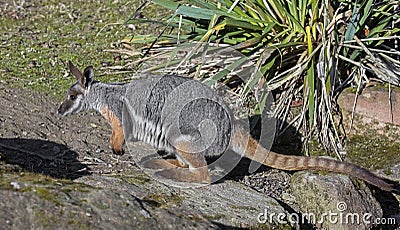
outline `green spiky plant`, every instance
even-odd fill
[[[297,129],[302,128],[307,139],[315,134],[327,149],[333,149],[339,157],[342,143],[335,119],[336,110],[335,97],[347,86],[354,84],[360,86],[371,77],[395,85],[399,85],[400,66],[398,46],[399,38],[399,1],[387,0],[380,1],[370,0],[349,1],[309,0],[245,0],[216,0],[212,1],[200,0],[186,0],[181,2],[157,0],[150,2],[171,11],[168,15],[155,19],[131,18],[126,22],[130,24],[158,24],[161,29],[159,34],[141,35],[137,34],[124,40],[126,43],[143,45],[143,58],[147,60],[157,56],[161,53],[167,54],[171,57],[177,53],[176,49],[182,44],[194,42],[201,42],[237,50],[254,62],[261,74],[255,75],[242,84],[240,94],[249,96],[248,92],[252,90],[264,92],[259,95],[251,95],[252,100],[257,100],[257,108],[252,112],[259,113],[263,112],[267,92],[272,91],[278,96],[273,112],[276,117],[284,121],[288,118],[294,101],[299,100],[303,111],[291,119],[288,125],[296,124]],[[228,71],[222,71],[209,77],[212,83],[220,80],[229,81],[233,79]],[[179,59],[153,66],[152,70],[166,68],[174,64],[179,64]],[[281,123],[279,130],[286,129]]]

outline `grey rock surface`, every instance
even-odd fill
[[[381,206],[372,195],[370,190],[361,182],[355,186],[348,176],[336,174],[322,175],[309,172],[296,172],[291,179],[291,190],[301,211],[305,216],[310,215],[309,220],[313,222],[317,227],[329,229],[368,229],[372,226],[372,222],[383,215]]]

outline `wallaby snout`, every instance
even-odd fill
[[[65,101],[58,107],[57,111],[58,113],[61,117],[64,117],[70,114],[65,112],[68,110],[68,105],[66,104],[70,104]]]
[[[64,100],[61,104],[58,109],[58,113],[63,117],[71,114],[75,114],[85,109],[86,105],[85,100],[85,94],[84,96],[85,89],[81,87],[78,83],[75,83],[67,92],[66,96]]]
[[[63,116],[63,111],[64,111],[62,107],[62,103],[58,108],[57,111],[59,115]]]

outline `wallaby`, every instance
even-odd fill
[[[284,170],[323,170],[347,174],[363,180],[386,191],[397,191],[394,184],[385,179],[379,177],[368,170],[354,164],[321,157],[296,156],[279,154],[263,148],[233,117],[231,111],[219,95],[206,85],[191,79],[172,75],[136,80],[132,82],[123,84],[105,84],[94,80],[94,70],[90,65],[82,73],[69,61],[69,69],[76,78],[76,83],[72,85],[68,91],[65,99],[57,110],[61,116],[73,114],[90,109],[94,109],[100,112],[108,121],[112,128],[110,143],[113,153],[122,154],[125,140],[123,125],[123,119],[125,128],[133,139],[145,142],[160,150],[174,154],[177,158],[167,160],[155,159],[147,161],[144,166],[151,168],[163,168],[157,174],[170,179],[187,182],[210,183],[211,179],[207,166],[206,156],[213,156],[222,154],[228,148],[241,155],[271,167]],[[199,100],[184,101],[190,95],[195,95]],[[210,126],[201,120],[211,120],[215,123]],[[169,116],[178,110],[178,116]],[[178,87],[184,87],[179,91],[175,92]],[[124,117],[123,112],[129,115]],[[178,129],[175,123],[179,123]],[[196,141],[200,138],[204,141]],[[203,148],[206,144],[209,148]]]

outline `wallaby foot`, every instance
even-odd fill
[[[211,179],[207,167],[203,167],[203,168],[190,169],[186,168],[177,168],[165,169],[161,171],[155,173],[156,175],[161,176],[165,178],[174,180],[182,182],[203,183],[207,183],[207,184],[211,183]]]
[[[168,179],[172,179],[178,181],[186,182],[203,183],[210,183],[211,181],[210,175],[208,169],[206,160],[204,156],[200,153],[190,153],[190,146],[186,143],[178,143],[176,146],[177,156],[178,160],[174,161],[169,161],[180,166],[184,166],[189,168],[176,167],[168,168],[163,170],[155,173],[155,174],[163,177]]]
[[[112,150],[114,154],[119,155],[123,155],[124,153],[123,145],[124,143],[124,138],[122,130],[120,132],[119,130],[117,131],[113,130],[110,139],[110,145]]]
[[[119,149],[116,149],[112,148],[112,150],[113,154],[118,155],[123,155],[125,152],[123,148]]]
[[[180,167],[181,168],[188,168],[188,165],[183,164],[183,163],[176,159],[151,159],[144,162],[143,162],[142,166],[149,169],[168,169]]]

